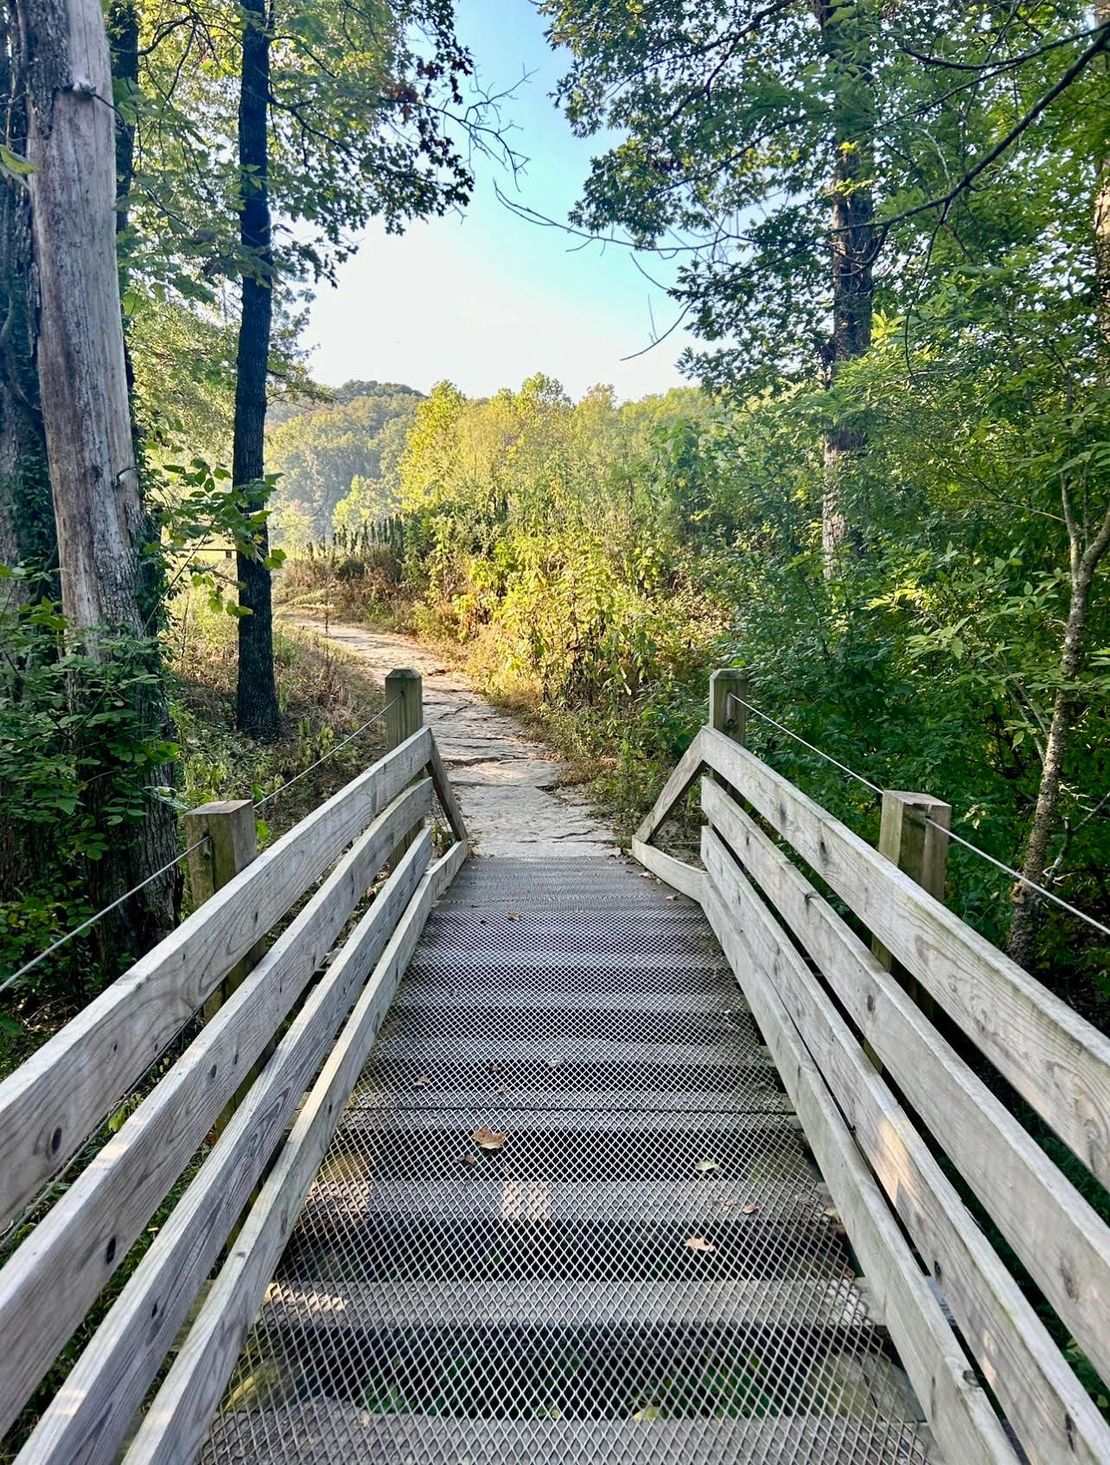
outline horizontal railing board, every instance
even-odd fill
[[[1018,1286],[967,1211],[927,1147],[777,921],[737,870],[732,870],[732,888],[739,898],[737,914],[752,954],[770,976],[914,1245],[933,1271],[960,1328],[1032,1462],[1083,1461],[1090,1465],[1110,1459],[1110,1431]],[[888,1001],[888,985],[907,1004],[911,1000],[780,851],[716,784],[705,782],[702,798],[714,829],[744,861],[795,930],[850,1013],[867,1002],[851,969],[861,972],[876,1005]],[[981,1116],[948,1071],[925,1059],[926,1045],[911,1032],[895,1056],[886,1045],[876,1051],[923,1119],[937,1118],[936,1131],[944,1146],[981,1154],[981,1141],[1005,1145],[989,1114]],[[1059,1236],[1030,1225],[1026,1237],[1058,1255]],[[724,856],[709,843],[707,861],[715,872]],[[826,928],[826,940],[806,939],[805,926]],[[1055,1209],[1062,1232],[1070,1228],[1065,1207]],[[1091,1315],[1104,1324],[1104,1302]],[[1012,1199],[1020,1210],[1020,1186]]]
[[[322,960],[397,841],[430,807],[431,783],[426,779],[398,797],[359,838],[315,894],[157,1086],[114,1134],[0,1272],[0,1424],[0,1432],[6,1429],[170,1189]]]
[[[1110,1229],[1022,1126],[965,1063],[905,991],[772,840],[716,784],[705,781],[702,800],[710,820],[795,933],[919,1117],[939,1141],[1047,1297],[1104,1375],[1110,1373]]]
[[[704,877],[702,871],[634,837],[631,847],[632,855],[656,876],[691,899],[700,902]]]
[[[424,728],[346,786],[270,847],[125,973],[0,1084],[0,1225],[36,1196],[157,1057],[228,972],[241,959],[428,760],[432,743],[430,732]]]
[[[721,734],[704,728],[689,749],[726,780],[779,832],[932,996],[1103,1184],[1110,1184],[1110,1040],[886,859],[770,767]]]
[[[900,1230],[780,997],[752,954],[735,913],[736,894],[718,865],[706,881],[705,912],[732,964],[792,1098],[819,1167],[865,1271],[870,1288],[938,1442],[949,1460],[965,1465],[989,1462],[1012,1465],[1016,1457],[985,1395],[978,1384]],[[729,887],[722,891],[717,882],[719,873]],[[711,833],[705,838],[725,850]]]
[[[240,1213],[245,1206],[298,1101],[314,1077],[363,980],[380,957],[428,864],[432,839],[425,829],[406,853],[303,1006],[269,1062],[238,1108],[215,1146],[17,1457],[19,1465],[44,1465],[60,1459],[79,1459],[83,1465],[106,1465],[117,1458],[132,1419]]]
[[[397,984],[414,950],[430,908],[466,858],[467,846],[459,841],[424,876],[360,996],[238,1236],[230,1256],[208,1292],[202,1308],[125,1457],[126,1465],[193,1460],[222,1394],[265,1289],[360,1072]]]

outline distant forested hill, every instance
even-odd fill
[[[271,426],[268,441],[268,470],[281,475],[274,499],[271,521],[276,544],[293,549],[330,534],[335,527],[357,528],[390,512],[395,498],[396,464],[422,394],[403,384],[353,380],[327,392],[326,399],[284,409],[278,422]]]

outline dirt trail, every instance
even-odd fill
[[[460,673],[448,670],[434,654],[409,637],[333,621],[326,638],[363,660],[382,678],[395,667],[412,667],[423,676],[426,721],[433,728],[478,854],[505,856],[596,856],[614,848],[614,837],[575,787],[559,787],[566,766],[528,735],[514,718],[492,707],[470,687]],[[285,617],[283,622],[322,639],[325,635],[323,623],[304,617]]]

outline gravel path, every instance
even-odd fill
[[[514,718],[494,708],[469,686],[461,673],[447,669],[434,654],[410,637],[333,621],[326,638],[366,662],[381,679],[395,667],[412,667],[423,676],[425,717],[434,732],[464,814],[477,853],[488,856],[597,856],[615,848],[615,838],[576,788],[559,786],[567,767],[527,734]],[[285,617],[282,622],[324,640],[324,623],[303,617]]]

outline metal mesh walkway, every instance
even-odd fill
[[[432,919],[298,1223],[204,1450],[205,1465],[239,1462],[528,1462],[916,1462],[928,1457],[912,1398],[865,1306],[828,1201],[734,980],[697,908],[615,859],[471,860]]]

